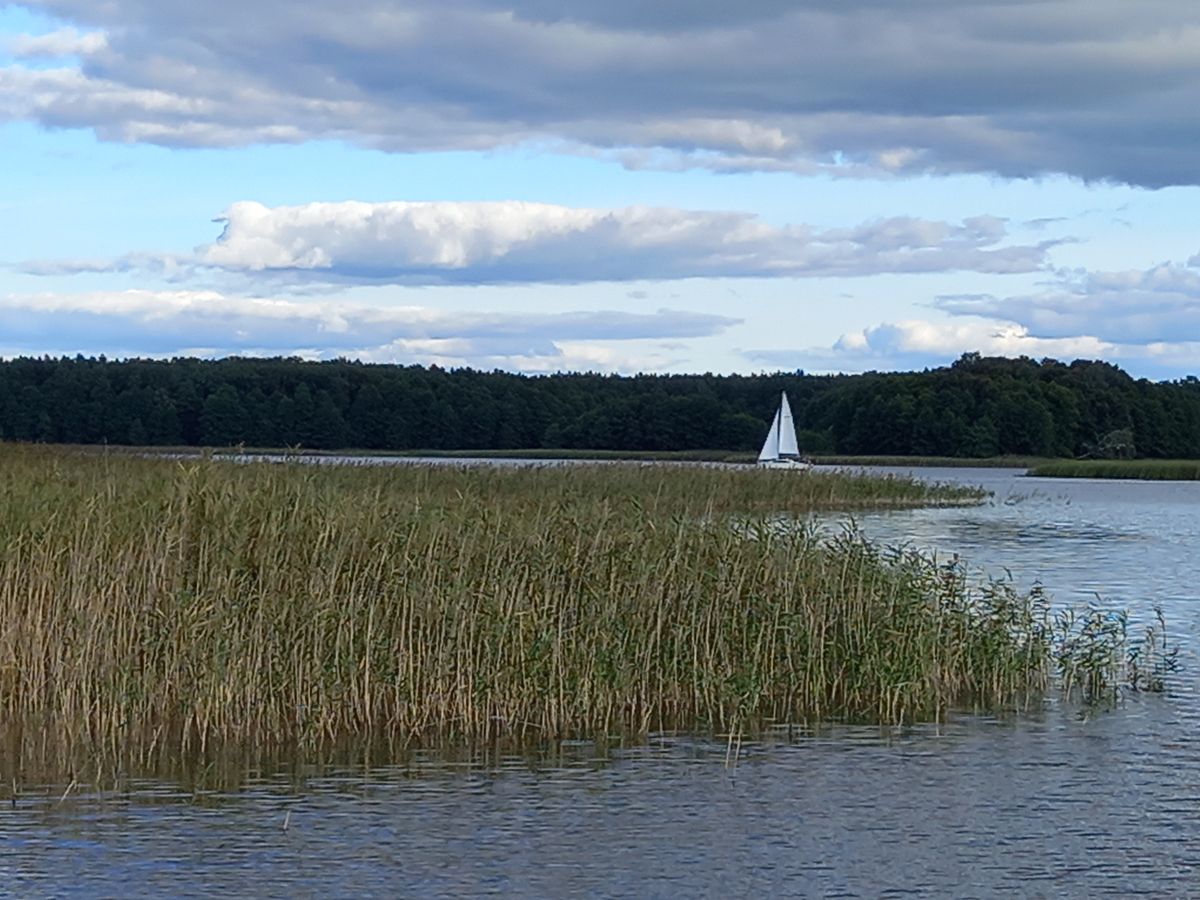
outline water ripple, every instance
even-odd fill
[[[22,897],[568,896],[1059,897],[1191,896],[1200,876],[1200,704],[1193,685],[1200,658],[1200,486],[1043,482],[990,470],[943,470],[931,477],[981,481],[996,494],[986,508],[896,512],[858,517],[868,536],[963,555],[978,569],[1043,583],[1061,602],[1098,595],[1144,619],[1159,604],[1184,651],[1185,674],[1167,695],[1134,695],[1116,709],[1084,717],[1054,704],[1020,719],[956,716],[947,723],[894,730],[843,726],[776,732],[741,748],[736,768],[727,768],[725,741],[657,734],[646,745],[600,752],[591,742],[568,743],[547,759],[507,758],[488,765],[424,756],[393,766],[257,773],[239,790],[199,792],[152,780],[131,781],[120,794],[65,794],[63,784],[28,790],[14,808],[0,808],[0,892]]]

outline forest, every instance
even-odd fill
[[[76,444],[392,450],[489,450],[537,448],[659,451],[692,449],[757,450],[783,389],[789,393],[803,452],[970,457],[1005,455],[1101,458],[1192,458],[1200,456],[1200,381],[1194,376],[1170,382],[1139,381],[1107,362],[992,358],[968,353],[949,366],[919,372],[813,376],[800,372],[745,376],[560,374],[536,376],[432,367],[366,364],[347,360],[313,362],[292,358],[173,359],[21,358],[0,362],[0,440]]]

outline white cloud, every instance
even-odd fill
[[[1176,378],[1199,372],[1200,340],[1146,343],[1106,341],[1089,334],[1056,338],[1036,337],[1020,324],[981,320],[941,322],[914,319],[886,323],[843,334],[831,347],[755,350],[744,352],[745,359],[767,368],[788,370],[800,368],[810,372],[907,371],[946,365],[968,351],[990,356],[1072,359],[1103,359],[1114,362],[1145,377]]]
[[[911,319],[881,324],[845,333],[830,347],[746,351],[747,360],[770,367],[785,369],[801,368],[818,372],[918,369],[946,364],[966,352],[978,352],[984,355],[1072,358],[1095,358],[1112,354],[1117,347],[1088,336],[1058,339],[1037,338],[1019,325],[992,321],[942,322]]]
[[[487,347],[468,340],[398,340],[383,346],[350,351],[343,355],[364,361],[386,363],[400,361],[451,368],[468,366],[479,369],[500,369],[533,374],[586,371],[624,373],[663,371],[687,362],[678,344],[653,341],[606,342],[559,341],[541,352],[502,347]]]
[[[273,207],[247,201],[234,203],[219,219],[225,228],[216,242],[200,248],[193,257],[136,253],[108,262],[93,260],[34,261],[23,265],[26,273],[49,274],[147,269],[180,279],[197,265],[258,277],[273,276],[308,282],[434,284],[566,283],[707,277],[798,277],[963,270],[997,274],[1032,272],[1045,266],[1048,244],[1006,246],[1004,221],[990,216],[971,217],[958,224],[904,217],[876,220],[852,227],[819,231],[804,225],[772,226],[752,214],[642,207],[591,209],[522,202],[342,202]]]
[[[1084,358],[1095,358],[1113,351],[1115,346],[1089,335],[1055,338],[1037,337],[1020,325],[996,321],[935,322],[920,320],[906,320],[872,327],[844,335],[834,344],[834,350],[881,358],[907,357],[953,357],[967,351],[976,351],[985,355]]]
[[[215,356],[235,353],[257,355],[347,356],[376,361],[514,368],[533,371],[612,367],[655,368],[679,359],[678,341],[719,334],[740,322],[735,318],[665,309],[643,313],[592,311],[545,313],[442,312],[428,307],[359,304],[350,302],[232,297],[210,291],[130,291],[0,296],[0,329],[7,353],[78,352],[117,355],[169,356],[194,352]]]
[[[955,315],[983,316],[1013,322],[1042,338],[1056,339],[1081,334],[1090,334],[1109,342],[1143,344],[1200,341],[1200,268],[1167,263],[1147,270],[1068,273],[1061,285],[1037,294],[1007,297],[981,296],[955,296],[939,298],[937,308]]]
[[[338,6],[311,0],[187,3],[178,0],[24,0],[26,5],[81,29],[26,39],[27,53],[80,55],[80,66],[50,72],[16,65],[0,69],[0,114],[55,126],[93,128],[102,138],[198,147],[340,138],[390,150],[479,149],[536,141],[615,155],[632,164],[696,165],[728,170],[777,169],[887,174],[985,172],[1024,177],[1053,172],[1153,186],[1200,183],[1200,121],[1181,112],[1200,105],[1200,7],[1177,0],[1002,0],[988,3],[882,0],[805,3],[597,3],[592,0],[517,0],[511,3],[362,0]]]
[[[58,58],[76,55],[85,56],[99,53],[107,47],[107,38],[101,31],[81,32],[73,28],[65,28],[38,35],[19,35],[9,42],[9,48],[14,56],[26,58],[37,58],[41,57]]]
[[[1146,270],[1103,272],[1061,272],[1055,284],[1039,293],[1020,296],[960,295],[938,297],[933,306],[953,318],[940,321],[910,319],[880,324],[843,334],[830,348],[751,350],[744,355],[755,362],[787,368],[806,367],[823,371],[919,368],[948,362],[965,352],[979,352],[985,355],[1104,359],[1125,365],[1151,377],[1177,377],[1200,372],[1200,271],[1194,258],[1186,265],[1165,263]]]

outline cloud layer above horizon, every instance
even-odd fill
[[[0,297],[0,329],[7,354],[31,345],[45,347],[64,340],[63,352],[83,334],[120,356],[227,355],[298,355],[316,359],[344,357],[383,362],[404,358],[429,364],[538,371],[565,369],[613,369],[629,363],[620,345],[649,344],[651,357],[666,365],[673,341],[719,334],[740,321],[735,318],[664,309],[646,313],[603,311],[568,313],[445,313],[429,307],[383,307],[343,301],[251,298],[194,290],[159,291],[129,290],[72,294],[40,294]]]
[[[970,271],[1001,274],[1033,272],[1045,267],[1047,242],[1035,245],[1005,245],[1006,223],[993,216],[972,217],[958,224],[904,217],[872,221],[846,228],[819,230],[803,225],[770,226],[752,214],[655,208],[588,209],[527,202],[342,202],[271,208],[253,201],[236,202],[215,221],[225,225],[219,239],[188,254],[136,251],[113,260],[37,260],[22,265],[31,274],[61,274],[149,269],[169,270],[177,277],[197,268],[216,269],[266,279],[272,276],[307,282],[383,284],[471,284],[611,282],[644,279],[857,276],[891,273]]]
[[[1189,229],[1199,200],[1200,8],[1170,0],[816,0],[812,3],[596,0],[353,0],[340,6],[304,0],[187,4],[174,0],[22,0],[0,7],[0,139],[0,160],[18,175],[0,205],[13,230],[0,263],[0,354],[66,352],[148,355],[260,353],[516,369],[848,371],[935,366],[966,352],[1105,358],[1156,378],[1195,374],[1200,356],[1200,243]]]
[[[628,165],[864,175],[983,172],[1018,178],[1054,173],[1147,186],[1200,183],[1200,119],[1185,112],[1200,107],[1200,7],[1171,0],[989,0],[846,0],[798,5],[772,0],[733,4],[514,0],[497,3],[367,0],[335,5],[309,0],[211,1],[202,9],[179,0],[27,0],[22,4],[63,22],[62,30],[13,42],[14,62],[0,68],[0,117],[29,119],[50,127],[89,128],[105,140],[205,148],[332,138],[392,151],[473,150],[528,144],[613,156]]]

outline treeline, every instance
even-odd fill
[[[364,364],[351,361],[307,362],[296,359],[133,360],[22,358],[0,363],[0,439],[24,441],[93,444],[349,448],[384,450],[569,448],[621,450],[758,449],[782,390],[788,391],[804,452],[979,457],[1003,455],[1190,458],[1200,456],[1200,381],[1193,377],[1171,383],[1136,380],[1105,362],[988,358],[969,353],[949,367],[913,373],[813,376],[801,373],[752,376],[676,375],[604,376],[590,373],[523,377],[512,373]]]

